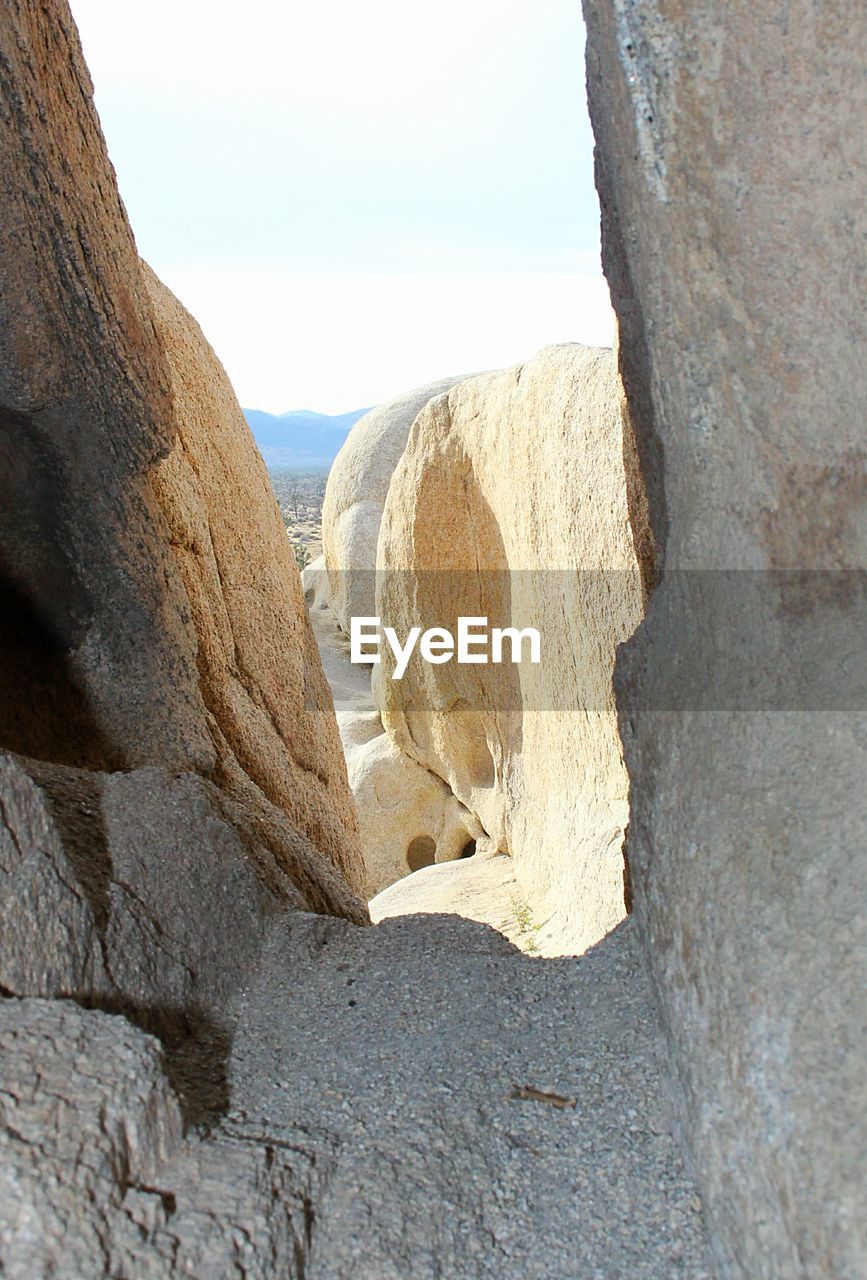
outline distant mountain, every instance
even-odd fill
[[[280,415],[271,414],[258,410],[244,409],[243,411],[267,466],[272,469],[310,470],[330,467],[352,427],[369,409],[362,409],[339,415],[327,415],[307,410],[290,411]]]

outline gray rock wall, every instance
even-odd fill
[[[865,186],[863,158],[867,13],[861,6],[737,0],[728,5],[586,0],[588,77],[603,222],[604,263],[620,325],[620,360],[664,573],[645,622],[621,654],[616,683],[632,801],[629,849],[637,913],[682,1089],[684,1122],[724,1273],[744,1277],[856,1277],[867,1266],[865,952],[864,809],[867,726],[863,650],[867,532],[865,517]]]
[[[0,1105],[0,1195],[3,1207],[0,1259],[4,1274],[16,1279],[53,1276],[58,1280],[81,1280],[85,1277],[126,1276],[144,1280],[169,1280],[173,1277],[303,1277],[308,1259],[310,1190],[322,1179],[312,1160],[301,1152],[219,1135],[209,1139],[184,1134],[180,1107],[166,1076],[159,1042],[122,1019],[60,1001],[4,1000],[0,1006],[0,1045],[5,1070]]]

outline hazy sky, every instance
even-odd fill
[[[592,138],[584,102],[583,33],[577,0],[438,0],[436,5],[383,0],[71,0],[96,88],[96,101],[140,251],[197,317],[228,370],[243,404],[278,412],[301,407],[336,413],[373,403],[440,376],[519,362],[548,342],[611,343],[613,320],[599,263],[598,210],[592,177]]]

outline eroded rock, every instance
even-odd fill
[[[379,541],[376,614],[404,637],[412,626],[441,626],[456,634],[460,615],[486,618],[489,626],[541,629],[542,661],[503,665],[430,664],[415,655],[402,679],[393,681],[394,658],[385,651],[376,684],[385,726],[403,752],[441,777],[460,802],[475,815],[497,849],[512,854],[518,883],[543,925],[539,944],[549,950],[582,949],[602,936],[624,915],[623,835],[628,816],[626,773],[622,762],[611,684],[616,646],[630,635],[642,616],[642,587],[628,512],[619,393],[613,354],[574,346],[550,348],[516,369],[471,379],[430,401],[418,416],[389,488]]]
[[[303,572],[314,630],[331,690],[351,787],[357,810],[364,867],[363,896],[368,899],[420,867],[461,858],[472,852],[485,835],[476,817],[457,799],[442,779],[400,749],[385,731],[371,688],[370,667],[350,664],[347,639],[336,627],[330,605],[327,574],[315,564]]]
[[[152,764],[208,771],[215,761],[196,676],[196,640],[182,583],[173,565],[167,529],[148,480],[148,472],[172,446],[174,431],[170,379],[135,249],[92,101],[92,88],[68,6],[23,1],[0,9],[0,201],[0,648],[5,676],[0,693],[0,745],[26,755],[106,770]]]
[[[421,869],[386,888],[370,901],[371,919],[377,924],[386,919],[403,916],[436,914],[455,915],[490,926],[517,945],[525,941],[535,951],[538,922],[532,919],[515,878],[513,860],[506,854],[474,855],[470,859]]]
[[[317,863],[334,863],[354,889],[361,888],[361,862],[355,812],[346,782],[346,770],[328,690],[305,605],[302,585],[262,460],[227,377],[196,322],[147,267],[142,268],[171,375],[175,445],[152,478],[168,526],[172,550],[185,589],[198,642],[198,681],[217,758],[214,775],[315,909],[326,908],[327,894],[316,890]],[[346,893],[333,909],[360,918]]]
[[[181,1109],[166,1076],[160,1043],[119,1017],[81,1009],[67,1002],[30,1000],[0,1002],[0,1047],[5,1071],[0,1097],[0,1199],[4,1208],[0,1235],[0,1269],[12,1280],[51,1276],[63,1280],[110,1275],[162,1280],[183,1276],[227,1278],[240,1272],[249,1277],[302,1277],[306,1247],[305,1193],[310,1184],[312,1163],[303,1155],[221,1136],[211,1140],[184,1136]]]
[[[194,774],[176,776],[153,767],[109,776],[0,755],[0,872],[4,884],[0,907],[0,988],[22,996],[67,996],[128,1012],[141,1024],[176,1042],[195,1030],[198,1018],[222,1022],[225,1007],[255,961],[267,920],[301,899],[288,881],[268,892],[247,848],[221,808],[220,791]]]
[[[0,95],[8,107],[0,123],[0,296],[0,651],[5,677],[0,695],[0,747],[40,761],[104,773],[150,767],[199,774],[221,788],[227,819],[237,827],[274,893],[287,875],[310,908],[367,918],[353,888],[361,885],[358,835],[339,740],[298,580],[260,457],[223,371],[195,323],[139,261],[102,139],[75,27],[65,2],[50,10],[27,0],[0,10]]]
[[[304,1170],[267,1147],[183,1138],[182,1123],[213,1123],[228,1104],[225,1070],[232,1004],[254,967],[266,928],[310,908],[366,922],[368,914],[349,883],[361,873],[356,824],[328,693],[273,498],[229,385],[196,326],[139,262],[93,107],[91,87],[67,5],[0,4],[0,444],[0,972],[3,1054],[0,1271],[23,1280],[33,1277],[295,1275],[305,1253]]]

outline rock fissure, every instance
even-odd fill
[[[353,428],[327,482],[321,564],[306,570],[310,613],[264,467],[226,376],[195,322],[137,256],[92,102],[92,90],[66,0],[0,0],[0,502],[3,554],[0,893],[0,1270],[11,1279],[506,1280],[742,1280],[857,1276],[864,1261],[863,929],[859,932],[863,706],[838,680],[833,707],[763,705],[793,655],[813,679],[826,652],[842,678],[856,677],[864,630],[857,580],[774,586],[768,611],[762,576],[790,563],[819,574],[864,563],[856,429],[864,417],[846,307],[859,261],[855,209],[864,209],[855,55],[864,16],[825,5],[819,22],[785,26],[785,76],[762,3],[733,0],[723,14],[630,0],[584,0],[605,265],[622,333],[618,353],[564,343],[506,371],[443,379],[371,410]],[[373,681],[345,660],[349,618],[375,615],[397,630],[484,612],[495,623],[541,621],[546,662],[534,667],[411,663],[399,682],[387,651]],[[727,645],[749,665],[751,704],[730,709],[718,677]],[[750,564],[754,594],[714,602],[714,570]]]

